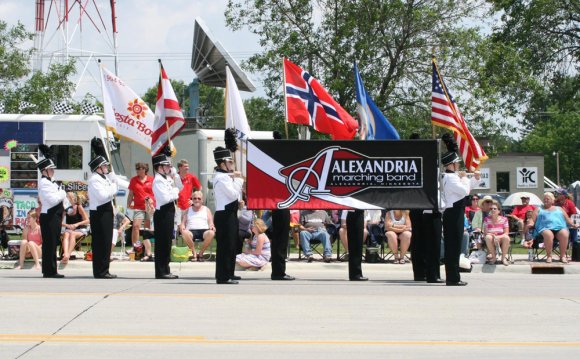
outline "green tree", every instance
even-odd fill
[[[266,94],[281,106],[281,58],[286,56],[318,78],[340,104],[354,114],[354,88],[353,63],[357,60],[367,90],[384,113],[395,122],[402,121],[394,126],[418,121],[426,121],[419,128],[430,127],[431,53],[434,48],[445,73],[445,78],[455,94],[472,93],[479,80],[479,72],[473,70],[482,66],[483,62],[480,52],[486,51],[479,28],[465,26],[470,16],[484,12],[483,2],[474,0],[457,2],[444,0],[416,1],[361,0],[357,1],[337,0],[316,1],[306,0],[229,0],[226,15],[227,25],[234,30],[246,28],[258,35],[263,51],[250,58],[246,65],[248,69],[265,74]],[[474,96],[462,110],[469,120],[472,114],[478,114],[472,126],[476,133],[488,125],[496,125],[497,121],[487,124],[479,119],[498,111],[495,104],[488,102],[484,96]]]
[[[562,185],[567,185],[580,178],[580,146],[578,140],[580,133],[579,125],[580,123],[580,112],[576,111],[560,112],[556,106],[551,106],[548,110],[545,117],[540,121],[538,121],[533,129],[523,140],[520,147],[525,151],[532,152],[540,152],[544,154],[545,160],[545,175],[556,181],[556,159],[553,155],[555,151],[559,153],[560,177]]]
[[[0,102],[4,103],[6,113],[51,113],[51,104],[71,97],[74,85],[69,79],[75,72],[74,60],[64,64],[52,64],[46,72],[35,72],[30,75],[30,57],[33,49],[22,50],[25,42],[31,39],[33,35],[25,31],[24,26],[20,23],[9,29],[5,22],[0,21]],[[22,102],[27,102],[33,105],[24,109],[19,108]]]

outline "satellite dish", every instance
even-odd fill
[[[226,84],[226,67],[228,65],[236,81],[238,87],[240,91],[254,92],[256,87],[241,69],[235,61],[224,48],[219,41],[215,41],[201,18],[195,18],[194,35],[191,66],[195,73],[200,83],[211,86],[225,88]]]

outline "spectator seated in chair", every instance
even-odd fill
[[[531,226],[535,227],[534,237],[540,235],[543,239],[546,252],[546,263],[552,263],[552,251],[555,238],[558,240],[560,248],[560,259],[562,263],[568,263],[566,253],[569,237],[568,225],[577,230],[579,226],[574,224],[564,210],[560,207],[555,206],[555,196],[550,192],[545,192],[543,199],[544,206],[535,210],[532,217]]]
[[[472,234],[477,240],[476,241],[477,250],[481,250],[483,246],[483,240],[480,233],[483,233],[483,221],[490,213],[490,209],[493,202],[493,197],[487,195],[480,199],[478,204],[480,208],[474,215],[471,222]]]
[[[493,202],[490,208],[490,215],[483,220],[483,229],[484,239],[488,250],[489,264],[496,264],[496,253],[497,255],[496,245],[499,245],[501,249],[501,261],[503,265],[508,266],[509,262],[506,257],[510,246],[509,227],[508,219],[500,214],[501,212],[501,208],[498,201],[493,201]]]
[[[203,255],[205,251],[211,244],[215,236],[215,228],[213,220],[213,216],[210,209],[203,205],[203,195],[201,191],[194,191],[191,196],[193,204],[188,210],[183,213],[180,229],[181,233],[186,244],[192,251],[193,255],[191,261],[196,260],[199,262],[203,262]],[[196,254],[194,242],[196,238],[203,238],[203,243],[199,253]]]
[[[479,199],[478,195],[473,195],[471,196],[469,205],[465,207],[465,214],[470,225],[476,213],[480,210],[479,203]]]
[[[34,261],[34,269],[39,270],[41,269],[40,264],[40,258],[42,258],[42,239],[40,227],[36,221],[37,217],[37,213],[33,209],[28,212],[25,227],[22,234],[22,240],[20,246],[19,261],[15,269],[22,269],[24,265],[24,261],[27,255],[30,254]]]
[[[371,247],[375,248],[380,247],[383,241],[384,237],[384,226],[382,212],[381,210],[368,210],[368,223],[366,227],[368,235],[367,240],[367,247]]]
[[[520,233],[522,238],[524,238],[525,228],[526,215],[529,211],[533,212],[536,208],[535,206],[529,204],[530,198],[526,196],[522,196],[521,198],[522,205],[516,205],[510,214],[506,216],[514,220],[517,224],[517,228]]]
[[[236,254],[243,253],[243,247],[245,240],[251,238],[251,228],[254,212],[247,209],[245,198],[239,201],[238,220],[239,227],[238,230],[238,241],[235,246],[236,250]],[[271,211],[264,211],[264,216],[267,212]]]
[[[572,219],[574,215],[577,215],[576,207],[573,201],[572,202],[573,197],[569,194],[567,190],[563,188],[559,188],[556,192],[556,196],[555,205],[561,207],[568,216]],[[569,227],[569,231],[570,233],[569,237],[569,241],[573,243],[573,242],[577,241],[578,234],[578,230],[572,227]]]
[[[410,246],[412,233],[412,225],[411,220],[407,211],[398,209],[387,212],[384,220],[385,226],[385,233],[390,251],[394,254],[394,264],[404,264],[409,261],[405,257]]]
[[[67,264],[75,247],[77,239],[88,234],[89,217],[83,207],[83,199],[75,192],[67,192],[67,196],[70,206],[65,211],[65,222],[61,225],[66,228],[62,236],[62,255],[61,264]]]
[[[340,222],[340,227],[338,232],[341,243],[346,251],[344,258],[345,260],[348,259],[348,247],[347,226],[346,222],[347,216],[349,211],[343,210],[341,215]],[[364,211],[364,223],[363,242],[365,241],[369,233],[367,228],[370,218],[368,211]]]
[[[534,243],[533,230],[534,232],[533,221],[533,210],[528,210],[525,215],[523,227],[523,232],[521,244],[524,248],[532,248]]]
[[[313,258],[312,256],[311,243],[312,240],[316,240],[321,242],[324,248],[324,253],[323,257],[325,262],[331,262],[332,248],[329,235],[325,226],[332,223],[327,212],[323,210],[302,210],[300,216],[300,221],[301,225],[300,230],[300,243],[305,256],[308,262],[312,262]]]
[[[246,239],[244,247],[244,253],[236,255],[236,264],[244,268],[251,270],[261,269],[265,265],[269,263],[271,256],[270,241],[265,233],[268,227],[265,225],[264,221],[260,219],[256,219],[252,224],[251,229],[253,234],[251,239]]]

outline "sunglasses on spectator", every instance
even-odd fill
[[[472,201],[476,201],[480,199],[478,198],[474,197],[476,198],[472,198]]]
[[[201,200],[201,198],[199,197],[194,197],[191,199],[196,200]]]
[[[136,170],[144,170],[147,168],[141,167],[137,167]]]
[[[498,210],[498,208],[496,208],[492,207],[491,210]]]

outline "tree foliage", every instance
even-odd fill
[[[263,51],[250,58],[246,65],[251,70],[265,74],[265,87],[269,97],[281,102],[281,58],[286,56],[319,79],[341,105],[354,112],[354,88],[353,63],[357,61],[367,90],[381,109],[393,120],[395,127],[424,130],[430,127],[431,54],[434,49],[445,73],[445,77],[460,103],[462,93],[471,93],[478,85],[480,73],[472,69],[484,65],[480,52],[486,51],[479,29],[465,25],[470,16],[486,11],[482,2],[473,0],[460,2],[443,0],[405,1],[370,0],[349,1],[345,0],[291,0],[287,1],[265,0],[229,0],[226,12],[226,23],[233,29],[246,28],[258,35]],[[477,134],[485,128],[481,122],[497,109],[483,96],[473,96],[462,109]],[[497,120],[486,125],[497,131]]]
[[[51,113],[51,104],[70,98],[75,85],[69,79],[75,72],[74,60],[64,64],[52,64],[46,72],[34,72],[31,76],[30,63],[32,49],[24,50],[25,43],[31,39],[33,35],[25,31],[24,26],[20,23],[10,29],[4,21],[0,21],[0,100],[5,106],[4,113]],[[24,103],[32,105],[23,109],[19,106]]]

